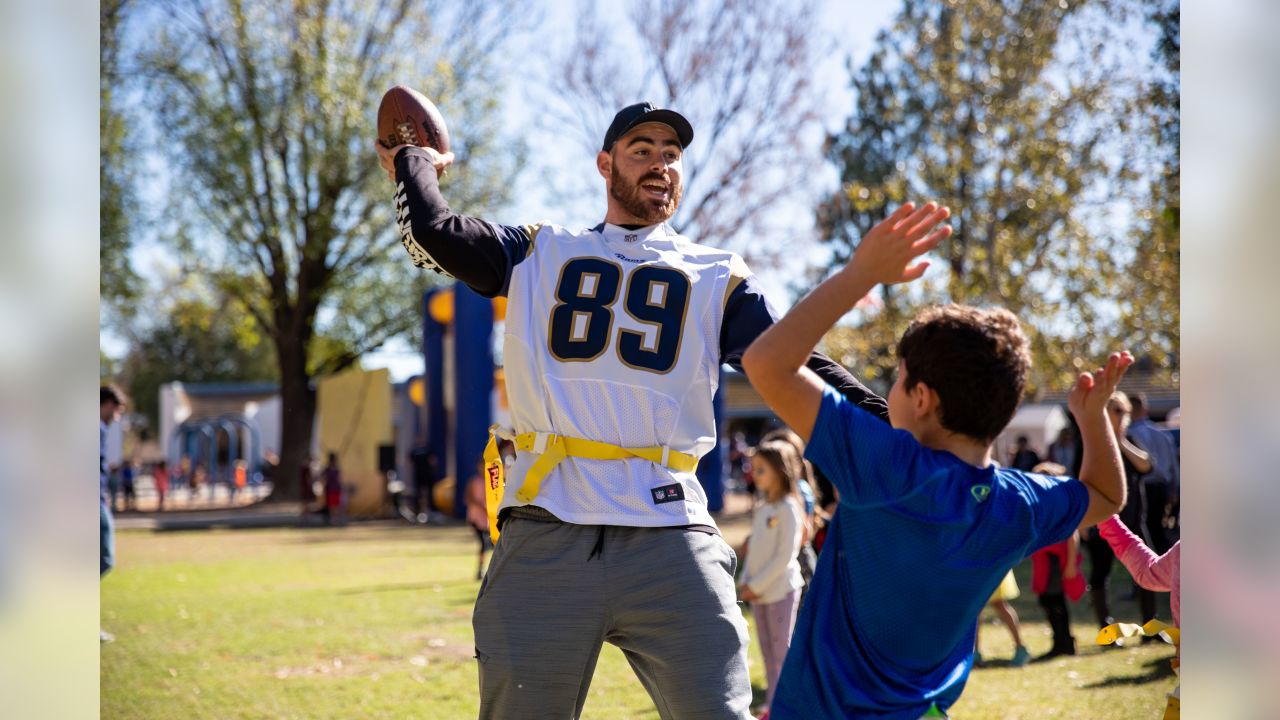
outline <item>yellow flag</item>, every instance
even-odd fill
[[[499,536],[497,517],[498,509],[503,497],[505,483],[503,462],[498,447],[497,438],[493,429],[491,428],[488,442],[484,452],[484,459],[486,475],[486,508],[489,524],[489,529],[492,540],[496,543]]]
[[[1097,645],[1107,645],[1115,643],[1119,638],[1132,638],[1140,636],[1160,637],[1175,645],[1180,645],[1180,632],[1179,628],[1165,624],[1157,620],[1152,620],[1141,626],[1131,623],[1115,623],[1102,628],[1097,635],[1096,641]]]

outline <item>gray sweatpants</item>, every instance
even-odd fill
[[[747,627],[737,603],[733,576],[737,560],[732,550],[720,536],[686,529],[573,525],[546,518],[529,519],[530,510],[521,510],[506,521],[476,602],[473,620],[481,699],[480,719],[580,718],[603,641],[619,646],[664,719],[748,719],[751,689],[747,666]]]

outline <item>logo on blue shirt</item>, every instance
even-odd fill
[[[970,491],[976,501],[980,503],[985,501],[990,494],[991,490],[990,485],[975,485],[970,488]]]

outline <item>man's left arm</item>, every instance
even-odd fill
[[[779,319],[767,301],[754,276],[747,274],[733,283],[727,298],[721,333],[721,361],[741,372],[743,355],[752,342]],[[844,367],[822,353],[812,351],[804,365],[851,402],[888,423],[887,404],[884,400],[860,382]]]

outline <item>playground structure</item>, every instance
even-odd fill
[[[223,482],[227,485],[232,495],[246,484],[257,484],[262,466],[263,446],[260,430],[257,423],[241,414],[227,414],[214,417],[183,421],[172,433],[166,458],[169,466],[175,470],[175,477],[184,477],[189,486],[198,466],[204,468],[210,489]],[[242,468],[245,476],[237,480],[236,471]],[[225,438],[225,453],[220,441]],[[250,442],[244,442],[243,432]]]
[[[410,401],[399,405],[413,416],[401,419],[407,436],[411,427],[415,443],[425,446],[426,453],[438,459],[440,482],[453,482],[453,507],[442,508],[456,517],[464,517],[466,483],[480,463],[491,423],[510,424],[501,363],[495,352],[494,331],[496,324],[505,321],[506,298],[489,300],[460,283],[428,291],[423,296],[423,337],[424,375],[405,384],[402,391]],[[725,380],[723,371],[714,401],[716,423],[720,441],[699,463],[696,474],[708,497],[708,507],[713,513],[722,510],[724,503]]]
[[[217,486],[224,486],[233,498],[238,490],[259,484],[267,473],[266,459],[278,453],[280,402],[277,388],[273,383],[243,382],[187,383],[175,380],[160,387],[157,447],[146,460],[164,460],[169,467],[172,487],[193,489],[197,480],[211,499]]]

